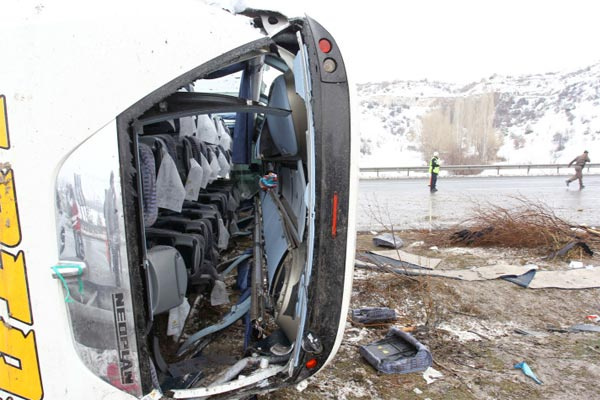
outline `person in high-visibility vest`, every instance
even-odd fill
[[[430,192],[436,192],[437,190],[436,185],[437,181],[437,177],[439,173],[440,167],[439,154],[436,150],[433,154],[433,156],[430,161],[429,165],[430,181],[429,185],[430,189]]]

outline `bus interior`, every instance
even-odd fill
[[[83,277],[84,294],[77,293],[81,279],[67,280],[72,298],[68,309],[78,353],[88,368],[113,385],[138,397],[154,389],[175,398],[248,395],[299,382],[320,369],[335,350],[340,322],[345,320],[344,303],[350,164],[350,132],[348,91],[343,62],[334,41],[322,27],[308,17],[282,23],[280,14],[254,15],[256,25],[271,34],[213,59],[169,82],[123,112],[116,118],[119,167],[104,176],[103,203],[96,214],[84,178],[64,172],[65,184],[57,183],[57,207],[64,223],[58,237],[64,259],[85,264],[88,271]],[[332,123],[343,135],[323,131],[323,116],[327,111],[326,83],[339,92],[331,94],[338,102]],[[131,308],[124,311],[121,330],[118,292],[131,295]],[[107,249],[96,252],[93,241],[102,236]],[[140,366],[130,370],[139,378],[127,379],[127,361]],[[116,330],[117,342],[106,334],[106,330]],[[92,270],[101,266],[109,272],[101,274]]]

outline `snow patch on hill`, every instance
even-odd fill
[[[539,74],[513,77],[496,75],[465,86],[428,80],[414,81],[375,82],[358,85],[361,115],[361,167],[424,165],[429,157],[432,146],[430,137],[431,123],[424,125],[424,118],[431,122],[432,115],[444,122],[435,129],[447,131],[458,144],[459,151],[466,153],[468,157],[458,159],[485,160],[480,162],[516,164],[541,163],[566,163],[587,148],[591,158],[600,154],[600,63],[572,72]],[[479,99],[489,99],[493,94],[493,108],[491,112],[493,132],[500,145],[489,149],[496,154],[486,154],[486,147],[474,146],[482,128],[465,117],[466,112],[475,117],[482,114]],[[456,151],[448,148],[447,152]]]

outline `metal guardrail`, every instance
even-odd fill
[[[496,169],[499,176],[500,170],[513,169],[522,169],[527,170],[528,175],[531,169],[556,169],[559,174],[560,169],[573,168],[568,166],[568,164],[523,164],[519,165],[515,164],[506,164],[504,165],[445,165],[441,166],[440,170],[456,171],[483,170]],[[426,166],[410,166],[408,167],[382,167],[360,168],[360,172],[375,172],[379,178],[379,172],[407,172],[407,176],[409,176],[411,171],[414,172],[428,172],[429,168]],[[589,168],[600,168],[600,164],[596,163],[594,164],[588,163],[585,167],[589,173]]]

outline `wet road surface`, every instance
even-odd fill
[[[435,228],[446,227],[458,224],[470,217],[470,212],[478,205],[492,204],[508,208],[514,206],[519,202],[514,197],[520,197],[536,202],[541,202],[553,210],[556,215],[572,223],[600,226],[600,175],[584,175],[584,189],[580,191],[577,182],[572,182],[568,188],[565,184],[565,176],[511,177],[462,177],[454,178],[442,177],[438,179],[438,192],[430,194],[427,179],[365,180],[360,180],[357,222],[357,230],[382,229],[381,221],[388,225],[393,225],[394,229]]]

